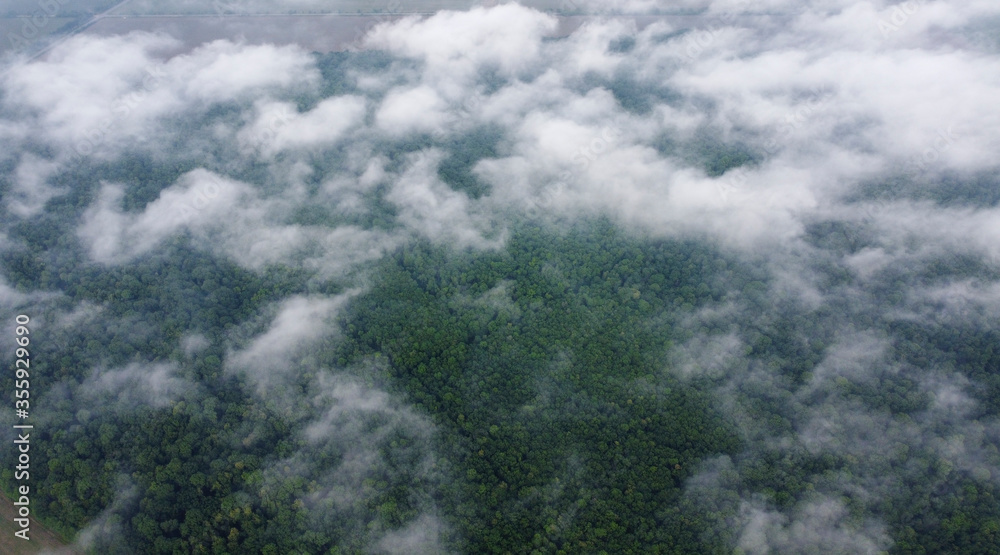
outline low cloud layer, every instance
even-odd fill
[[[982,37],[981,24],[1000,21],[995,2],[814,0],[623,1],[606,5],[580,0],[562,8],[587,13],[702,10],[697,20],[593,17],[568,36],[557,38],[558,17],[512,3],[389,20],[372,28],[353,57],[316,56],[300,48],[222,41],[190,46],[162,33],[72,37],[41,59],[9,68],[0,91],[2,249],[25,275],[33,275],[26,239],[14,232],[50,210],[63,210],[67,238],[49,240],[48,263],[79,247],[81,264],[109,272],[144,262],[176,243],[257,276],[300,271],[314,292],[284,296],[217,338],[189,329],[171,331],[185,357],[217,348],[226,375],[246,379],[255,395],[300,425],[299,445],[263,470],[261,492],[296,474],[318,483],[303,499],[328,524],[346,513],[357,523],[376,493],[365,483],[387,472],[386,445],[404,436],[421,500],[402,527],[373,519],[356,548],[382,553],[441,553],[450,527],[429,498],[440,477],[430,420],[359,370],[338,366],[324,349],[339,336],[338,315],[367,284],[372,263],[402,246],[423,242],[473,254],[498,250],[525,220],[559,229],[585,218],[604,218],[645,239],[699,239],[769,274],[771,282],[737,291],[678,320],[678,339],[661,370],[685,382],[704,380],[745,441],[769,456],[841,461],[810,476],[811,495],[787,505],[744,487],[733,477],[753,465],[752,454],[708,460],[685,486],[692,503],[724,507],[718,525],[744,553],[877,553],[892,547],[891,524],[867,515],[904,497],[903,480],[926,480],[930,488],[956,488],[966,480],[1000,484],[998,415],[983,413],[975,379],[955,370],[956,360],[913,358],[902,335],[910,326],[978,333],[994,328],[1000,299],[1000,223],[996,152],[1000,144],[1000,50]],[[157,361],[96,368],[78,387],[89,397],[161,408],[194,390],[180,363]],[[62,295],[64,328],[101,315],[102,305],[74,299],[75,292],[38,292],[0,278],[0,308],[7,312]],[[772,362],[754,357],[779,333],[802,349]],[[505,283],[480,298],[456,297],[456,303],[510,303]],[[148,182],[111,166],[143,163],[160,172]],[[793,380],[780,372],[814,354],[814,363]],[[892,406],[878,406],[869,392],[898,388]],[[757,410],[764,403],[781,407],[781,417],[762,423]],[[317,286],[332,278],[348,286],[332,293]],[[318,464],[311,449],[329,455]]]

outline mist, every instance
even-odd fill
[[[992,38],[1000,9],[991,2],[844,0],[630,1],[559,6],[467,2],[425,15],[399,15],[366,28],[351,52],[311,52],[304,47],[226,39],[193,44],[163,32],[72,35],[38,59],[9,61],[0,89],[1,314],[28,314],[40,325],[32,404],[49,427],[40,459],[66,461],[73,448],[108,468],[84,480],[68,470],[39,471],[52,512],[74,531],[79,548],[127,550],[163,536],[206,550],[217,533],[225,549],[291,549],[285,530],[309,531],[299,548],[398,553],[634,549],[759,553],[911,553],[919,546],[991,553],[1000,516],[992,505],[1000,491],[1000,390],[996,328],[1000,299],[1000,199],[996,153],[1000,143],[1000,45]],[[592,441],[614,451],[615,472],[641,467],[673,493],[640,490],[646,520],[607,525],[602,517],[637,478],[602,478]],[[155,506],[187,502],[189,491],[212,492],[214,505],[189,522]],[[153,455],[130,450],[148,439],[144,418],[174,430]],[[649,423],[669,406],[682,407],[693,425]],[[557,10],[589,16],[569,34]],[[266,13],[274,3],[249,1],[231,9]],[[203,3],[174,2],[177,13],[204,10]],[[177,491],[153,485],[176,474]],[[282,9],[328,9],[299,1]]]

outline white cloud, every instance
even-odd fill
[[[22,216],[37,214],[57,191],[44,183],[84,140],[98,156],[114,161],[123,148],[140,145],[157,154],[164,120],[196,118],[217,103],[232,103],[233,118],[190,130],[191,139],[217,148],[235,175],[262,163],[267,168],[244,182],[202,169],[188,172],[136,213],[122,209],[129,183],[104,183],[76,231],[94,261],[123,265],[181,234],[196,246],[255,270],[276,264],[347,276],[389,249],[418,237],[457,248],[501,246],[506,217],[529,211],[554,221],[602,214],[649,237],[700,237],[764,266],[774,280],[768,294],[838,326],[857,314],[822,316],[857,303],[875,312],[869,288],[891,272],[910,273],[945,254],[971,255],[994,271],[1000,264],[1000,214],[994,205],[913,200],[920,188],[943,174],[995,174],[1000,136],[1000,68],[996,53],[962,42],[970,26],[1000,14],[996,2],[928,0],[902,21],[897,2],[852,0],[712,2],[705,30],[664,38],[678,28],[662,21],[638,31],[629,21],[594,19],[563,40],[544,40],[556,31],[557,19],[513,4],[386,23],[372,31],[365,44],[417,61],[382,74],[356,76],[366,95],[323,98],[308,112],[298,112],[293,93],[315,93],[320,76],[309,55],[300,49],[217,41],[177,55],[178,41],[158,35],[73,38],[46,59],[15,69],[5,83],[0,138],[13,144],[36,140],[64,153],[52,161],[39,155],[17,157],[7,211]],[[893,495],[892,482],[875,462],[875,455],[889,457],[907,479],[906,450],[922,450],[981,480],[996,474],[988,449],[998,436],[994,420],[968,421],[976,406],[969,383],[941,368],[915,368],[890,360],[893,342],[875,332],[841,326],[802,385],[746,356],[749,333],[731,326],[713,334],[694,332],[673,350],[670,361],[680,374],[726,380],[717,393],[745,436],[770,448],[842,456],[850,468],[822,485],[826,489],[784,511],[750,497],[738,500],[739,546],[747,552],[876,552],[889,546],[884,525],[852,519],[839,496],[882,504]],[[301,374],[288,360],[303,361],[322,387],[304,398],[313,410],[302,439],[343,457],[335,473],[314,468],[304,451],[283,462],[324,481],[309,503],[347,511],[366,496],[364,481],[382,463],[371,443],[401,429],[426,439],[432,428],[388,393],[331,375],[302,354],[337,334],[331,321],[350,293],[339,297],[297,296],[282,300],[265,330],[226,357],[229,372],[245,372],[262,396],[281,402],[273,387]],[[943,277],[908,289],[894,308],[875,317],[988,328],[1000,306],[1000,285],[985,278]],[[491,187],[481,199],[452,189],[437,176],[449,142],[483,123],[502,130],[497,157],[478,161],[471,171]],[[92,378],[89,387],[102,391],[147,391],[162,400],[183,391],[173,366],[127,366]],[[910,372],[928,403],[897,419],[847,393]],[[441,533],[432,511],[401,529],[374,532],[370,548],[387,552],[437,551]],[[775,438],[748,416],[741,387],[750,383],[782,400],[790,431]],[[746,318],[739,294],[683,322],[691,330]],[[828,221],[858,232],[860,244],[824,251],[808,234]],[[644,10],[708,6],[708,2],[629,1],[601,3],[580,0],[582,11]],[[754,154],[754,163],[716,175],[707,166],[711,150],[736,145]],[[395,210],[388,230],[367,229],[361,222],[375,198]],[[388,136],[394,149],[414,134],[432,134],[435,146],[415,152],[378,152]],[[908,174],[888,201],[866,199],[866,186]],[[816,263],[845,269],[839,286],[821,286]],[[471,302],[506,307],[504,285]],[[0,281],[0,302],[9,305],[30,300]],[[775,18],[726,16],[743,9],[784,12]],[[622,94],[645,92],[649,110],[622,102]],[[624,36],[636,39],[630,53],[614,52],[608,44]],[[180,343],[189,357],[205,344],[193,335]],[[329,147],[341,147],[328,161],[312,156]],[[277,484],[285,475],[276,466],[267,476]],[[366,437],[363,426],[387,419]],[[881,21],[899,28],[884,37]],[[492,90],[480,79],[495,75]]]
[[[361,123],[365,113],[366,103],[364,98],[355,96],[341,96],[327,99],[308,112],[299,114],[291,103],[265,103],[257,105],[257,118],[240,132],[239,139],[246,147],[259,149],[267,157],[281,151],[330,146],[344,137],[347,131]]]
[[[124,191],[121,185],[104,183],[98,199],[86,212],[78,233],[89,246],[91,255],[95,260],[106,263],[122,262],[149,251],[166,238],[183,230],[204,234],[215,228],[233,214],[233,209],[255,196],[253,190],[244,184],[227,179],[203,170],[196,170],[184,176],[174,185],[163,190],[158,199],[152,202],[139,215],[122,212],[121,205]]]
[[[339,527],[348,526],[348,537],[342,538],[342,545],[378,553],[445,553],[442,534],[448,527],[437,515],[437,509],[430,499],[440,479],[432,439],[434,428],[425,415],[415,411],[388,393],[364,384],[344,374],[321,371],[311,383],[306,399],[319,416],[306,423],[302,435],[305,444],[301,450],[265,469],[262,494],[266,496],[283,485],[290,474],[313,480],[314,487],[300,499],[311,511],[311,517],[317,527],[336,521]],[[390,526],[378,515],[371,515],[368,504],[379,492],[373,485],[372,477],[393,482],[393,486],[411,490],[421,514],[399,527]],[[404,457],[414,463],[405,469],[391,468],[390,457]],[[262,390],[261,395],[273,402],[274,394]]]
[[[296,376],[300,369],[296,363],[306,351],[322,339],[332,337],[336,330],[331,320],[357,291],[353,291],[330,298],[322,297],[294,296],[283,301],[277,309],[277,313],[266,332],[256,337],[246,346],[229,354],[226,360],[227,371],[246,374],[255,383],[262,394],[275,393],[274,387],[283,383],[285,379]]]
[[[739,541],[739,547],[748,554],[761,555],[772,553],[823,553],[875,555],[884,551],[892,543],[883,527],[876,524],[867,524],[861,529],[853,523],[846,507],[839,500],[823,499],[799,505],[791,518],[780,513],[769,511],[750,505],[743,506],[745,523]]]
[[[348,271],[356,264],[376,258],[400,240],[386,232],[362,229],[353,225],[330,227],[285,223],[296,206],[303,202],[305,193],[293,186],[285,189],[283,196],[264,196],[251,186],[198,168],[185,174],[173,185],[163,190],[158,198],[147,205],[141,213],[127,213],[122,210],[123,185],[104,183],[97,200],[86,210],[77,232],[94,260],[107,264],[122,264],[151,251],[168,238],[184,233],[190,234],[201,248],[227,257],[245,267],[256,269],[275,263],[295,261],[325,274],[337,274]]]
[[[443,545],[441,536],[445,527],[439,519],[429,515],[422,515],[401,529],[389,532],[378,541],[372,551],[389,555],[434,555],[448,552]]]
[[[46,203],[60,192],[47,183],[47,179],[56,173],[59,167],[56,163],[28,154],[22,157],[13,177],[14,185],[11,196],[7,196],[7,207],[10,212],[20,217],[29,217],[39,214],[44,208]]]
[[[365,42],[368,47],[384,49],[399,55],[420,59],[426,63],[426,80],[441,88],[450,99],[454,99],[482,66],[494,67],[506,75],[513,75],[526,70],[540,59],[542,38],[555,30],[557,23],[555,18],[510,2],[491,8],[476,8],[462,12],[444,11],[423,20],[415,17],[377,26],[367,36]]]
[[[207,338],[200,334],[187,334],[181,338],[181,348],[186,356],[191,357],[203,350],[210,345],[210,341]]]
[[[397,205],[400,211],[399,220],[409,228],[422,236],[460,248],[467,246],[487,247],[501,244],[502,239],[489,239],[490,223],[477,207],[478,203],[474,202],[464,193],[452,190],[438,178],[436,168],[443,154],[436,151],[425,151],[411,157],[409,167],[396,180],[386,198]]]
[[[256,46],[224,41],[215,41],[170,58],[164,57],[181,46],[177,40],[163,35],[135,32],[127,35],[99,37],[82,34],[59,45],[45,60],[14,67],[5,78],[6,103],[27,111],[37,124],[22,130],[35,139],[44,138],[61,147],[63,156],[110,156],[137,141],[153,142],[158,121],[180,112],[204,109],[213,104],[285,89],[307,90],[314,86],[318,75],[308,54],[297,47]]]
[[[301,48],[294,46],[246,45],[220,39],[202,46],[186,55],[176,57],[167,63],[165,69],[180,87],[180,95],[184,98],[209,102],[217,102],[236,99],[249,93],[259,96],[261,89],[286,88],[298,88],[311,84],[318,76],[310,58]]]
[[[117,398],[118,402],[133,407],[141,405],[157,408],[169,406],[172,401],[180,400],[185,394],[196,387],[193,383],[177,376],[177,365],[173,363],[155,363],[151,364],[133,363],[121,368],[109,369],[95,369],[89,378],[81,384],[81,391],[92,396],[109,394]]]
[[[128,217],[121,213],[120,208],[123,192],[120,186],[104,184],[97,199],[84,213],[83,221],[78,231],[80,238],[87,244],[92,258],[102,262],[110,262],[116,259],[122,249],[122,244],[128,221]]]
[[[447,117],[445,104],[433,89],[427,86],[419,86],[405,90],[396,90],[389,93],[380,107],[376,116],[376,122],[381,129],[390,134],[398,136],[419,132],[444,132]]]

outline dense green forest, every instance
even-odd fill
[[[1000,410],[1000,334],[994,316],[974,306],[955,316],[933,300],[914,300],[913,289],[1000,280],[995,264],[948,252],[860,277],[846,262],[882,245],[876,224],[812,217],[801,232],[811,257],[795,262],[820,300],[795,292],[763,252],[742,251],[705,234],[651,234],[596,213],[569,218],[509,209],[486,247],[456,245],[410,234],[337,274],[303,263],[239,264],[191,225],[121,262],[96,261],[82,232],[110,183],[121,184],[120,218],[138,218],[192,171],[207,170],[238,181],[267,201],[282,197],[280,178],[299,171],[309,201],[281,213],[295,230],[344,227],[389,236],[412,220],[385,181],[340,204],[319,193],[356,155],[340,144],[308,151],[298,160],[242,158],[238,146],[205,138],[211,130],[239,121],[248,103],[240,99],[172,119],[163,153],[129,147],[118,159],[80,158],[47,179],[58,190],[38,215],[5,221],[0,267],[21,312],[31,314],[34,513],[70,534],[85,531],[92,553],[423,553],[428,544],[452,553],[759,553],[746,537],[755,524],[779,552],[805,552],[798,540],[809,535],[831,553],[1000,553],[1000,454],[995,441]],[[463,203],[489,199],[493,191],[475,165],[510,154],[512,139],[501,125],[482,125],[458,133],[354,137],[380,154],[387,172],[402,172],[419,152],[440,151],[434,177]],[[648,150],[712,178],[765,159],[758,147],[706,127],[685,140],[659,133]],[[379,52],[317,54],[318,91],[285,97],[304,113],[329,96],[364,93],[352,74],[402,75],[414,65]],[[957,176],[901,192],[893,178],[864,186],[842,201],[850,206],[890,197],[957,206],[997,204],[990,176]],[[586,77],[572,86],[606,88],[624,112],[646,116],[657,102],[682,103],[672,91],[618,77]],[[0,488],[13,492],[16,452],[7,448],[0,458]],[[0,176],[0,195],[12,195],[16,163],[6,158]],[[260,346],[288,340],[279,356],[261,355]],[[483,86],[500,88],[503,79],[484,73]],[[0,380],[4,392],[15,390],[9,371]],[[46,147],[32,144],[32,156],[47,158]],[[313,338],[300,343],[285,327]],[[636,47],[618,39],[616,53]]]
[[[989,476],[963,476],[933,454],[887,452],[878,461],[748,444],[738,426],[780,436],[796,418],[787,398],[822,358],[838,314],[810,314],[768,305],[766,274],[703,243],[635,239],[604,221],[591,221],[562,232],[525,222],[500,252],[457,252],[419,242],[392,253],[372,268],[373,284],[338,317],[345,334],[316,351],[314,365],[398,393],[434,424],[432,437],[399,427],[376,445],[385,467],[365,482],[373,493],[345,511],[333,511],[314,501],[318,478],[337,468],[346,452],[342,444],[313,454],[301,431],[324,407],[293,409],[270,403],[222,368],[231,329],[246,324],[265,304],[293,294],[337,294],[342,288],[335,283],[317,284],[288,269],[271,268],[259,276],[193,250],[182,239],[127,268],[106,269],[77,260],[10,254],[4,265],[11,283],[73,292],[64,302],[106,307],[88,323],[61,331],[38,328],[35,376],[44,422],[38,442],[38,501],[41,513],[76,530],[101,517],[116,539],[99,550],[166,552],[348,553],[364,548],[372,533],[412,523],[431,502],[449,523],[448,547],[463,553],[524,552],[688,553],[728,552],[729,539],[718,526],[735,515],[738,496],[750,491],[776,507],[788,507],[826,491],[841,473],[885,473],[923,461],[913,480],[882,506],[869,506],[862,495],[844,500],[859,524],[869,510],[890,517],[896,553],[931,553],[954,548],[981,553],[996,552],[1000,530],[1000,492]],[[738,332],[746,337],[748,364],[774,369],[779,389],[740,391],[749,421],[740,423],[716,407],[726,375],[682,377],[671,371],[671,350],[694,333],[682,320],[701,308],[733,301],[734,295],[750,305]],[[909,325],[894,329],[900,362],[950,364],[986,387],[980,389],[983,415],[995,414],[1000,397],[998,334]],[[199,385],[165,406],[151,406],[85,390],[91,368],[171,360],[181,377]],[[905,373],[881,376],[879,384],[837,382],[838,396],[893,419],[919,418],[930,400]],[[705,463],[726,459],[730,492],[695,496],[685,484]],[[316,457],[305,474],[274,481],[272,469],[298,450]],[[197,357],[184,354],[180,337],[194,329],[209,340]],[[317,386],[317,376],[307,371],[286,386],[304,391]],[[437,461],[434,472],[412,472],[427,455]],[[78,407],[91,394],[90,409]]]

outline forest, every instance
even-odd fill
[[[958,249],[934,251],[908,236],[897,240],[866,209],[906,202],[970,216],[998,205],[995,173],[875,177],[834,199],[851,214],[817,210],[803,216],[794,247],[739,247],[704,229],[644,227],[560,196],[534,212],[503,197],[491,163],[530,155],[503,119],[445,131],[369,131],[385,115],[370,108],[393,94],[370,83],[411,79],[421,64],[380,51],[310,54],[317,85],[275,93],[298,120],[323,109],[330,98],[365,97],[347,138],[291,149],[307,132],[272,129],[273,152],[220,129],[246,129],[263,108],[247,95],[170,114],[155,148],[128,140],[117,155],[75,157],[42,180],[55,191],[35,215],[5,219],[0,240],[1,315],[31,314],[34,512],[47,524],[93,553],[335,554],[374,553],[566,554],[843,553],[1000,553],[1000,330],[988,308],[952,293],[1000,282],[998,264]],[[687,135],[657,130],[628,152],[708,180],[763,167],[773,155],[755,140],[706,123]],[[664,104],[677,111],[691,107],[681,93],[634,76],[594,71],[565,84],[575,94],[613,104],[616,116],[651,119]],[[20,157],[0,157],[0,196],[14,198],[23,161],[57,157],[40,141],[23,145]],[[170,199],[186,198],[209,175],[220,192],[195,211],[154,218]],[[515,85],[492,66],[475,75],[486,96]],[[13,494],[16,451],[0,450],[0,489]],[[616,36],[608,51],[625,56],[643,45]],[[887,251],[902,252],[899,263],[859,267]],[[569,172],[567,187],[591,182],[579,171]],[[4,372],[0,388],[13,393],[14,373]],[[428,217],[421,202],[446,215]]]
[[[315,284],[293,269],[274,267],[258,276],[192,249],[182,238],[127,268],[107,269],[58,255],[61,217],[55,208],[25,234],[43,256],[6,255],[6,279],[20,287],[72,291],[63,302],[105,307],[100,315],[62,332],[39,329],[35,376],[45,420],[39,442],[39,505],[45,516],[72,531],[100,518],[116,529],[115,540],[94,552],[345,553],[360,551],[372,534],[412,523],[432,502],[450,525],[447,545],[458,553],[729,553],[720,524],[736,515],[734,500],[750,491],[768,505],[788,507],[826,491],[841,473],[893,473],[920,462],[919,476],[884,506],[868,506],[862,496],[844,501],[858,527],[872,510],[891,519],[895,553],[997,552],[1000,515],[997,485],[986,476],[962,475],[932,453],[889,451],[875,460],[798,449],[789,453],[749,442],[737,429],[751,424],[758,433],[781,435],[795,418],[786,397],[813,372],[829,343],[839,314],[810,314],[768,303],[766,273],[705,243],[637,240],[605,220],[582,222],[563,232],[526,221],[497,253],[457,252],[419,242],[390,253],[372,269],[374,283],[339,315],[343,336],[316,349],[314,364],[396,393],[434,425],[434,434],[396,426],[375,445],[384,465],[364,483],[372,491],[346,510],[332,511],[317,500],[317,480],[342,465],[347,446],[334,444],[314,454],[301,433],[323,406],[289,409],[254,395],[252,386],[223,370],[227,341],[264,305],[292,294],[339,294],[339,283]],[[746,344],[746,364],[773,369],[782,391],[745,390],[736,394],[751,422],[739,422],[716,407],[726,375],[681,376],[671,370],[673,349],[693,336],[686,315],[736,299],[749,307],[736,325]],[[912,324],[889,327],[898,344],[891,357],[913,365],[950,364],[979,384],[984,417],[1000,409],[999,338],[995,331],[951,330]],[[144,361],[176,365],[178,375],[198,386],[166,404],[150,405],[87,388],[90,368],[126,366]],[[838,396],[893,419],[919,418],[931,401],[904,372],[873,383],[837,381]],[[684,486],[704,465],[727,461],[726,490],[703,498]],[[306,474],[275,481],[271,468],[303,448],[312,457]],[[183,353],[181,335],[195,329],[209,344],[194,357]],[[316,386],[317,376],[306,372],[284,386],[301,391]],[[730,333],[731,323],[701,331],[710,335]],[[427,457],[435,468],[413,474]]]

